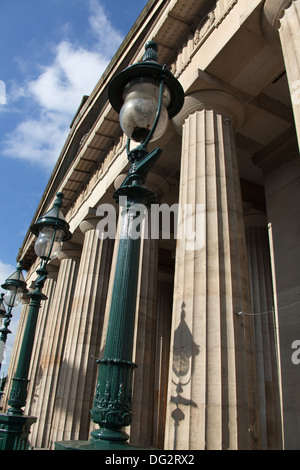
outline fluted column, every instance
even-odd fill
[[[130,431],[130,441],[132,445],[149,446],[153,445],[152,439],[153,435],[154,398],[155,352],[156,328],[156,303],[157,281],[158,259],[158,239],[153,239],[149,238],[142,239],[141,250],[140,281],[137,296],[137,302],[135,334],[135,347],[133,355],[134,361],[137,366],[134,376],[133,397],[133,406],[132,406],[134,418]],[[148,225],[150,230],[150,220]]]
[[[165,449],[248,449],[257,447],[256,414],[253,333],[250,319],[240,317],[235,313],[250,307],[250,303],[246,255],[246,249],[239,181],[232,125],[238,125],[238,110],[242,107],[232,96],[218,91],[211,90],[197,93],[186,98],[185,106],[175,123],[183,128],[179,203],[182,216],[179,222],[175,270],[173,314],[171,340],[169,389]]]
[[[99,218],[84,220],[80,225],[81,231],[85,234],[76,286],[75,290],[65,346],[65,351],[57,390],[51,436],[52,443],[59,440],[74,439],[87,439],[89,434],[90,416],[97,373],[97,367],[96,360],[99,354],[108,283],[113,245],[113,240],[103,239],[97,228]]]
[[[299,0],[266,0],[263,8],[262,25],[267,39],[276,47],[276,35],[279,35],[290,90],[292,106],[293,108],[299,147],[300,147],[300,4]]]
[[[168,383],[169,355],[170,345],[171,323],[173,296],[173,275],[168,273],[158,272],[157,297],[157,313],[155,353],[155,373],[153,412],[154,416],[153,423],[153,444],[154,448],[162,449],[164,446],[164,437]]]
[[[59,374],[63,359],[63,353],[66,334],[74,292],[75,283],[78,270],[78,266],[80,253],[72,243],[65,243],[62,251],[59,255],[60,263],[57,279],[55,293],[51,303],[51,307],[47,324],[47,330],[44,334],[44,342],[39,364],[40,370],[39,372],[40,376],[39,395],[37,400],[36,407],[39,413],[37,422],[34,429],[35,440],[30,442],[37,447],[48,447],[52,419],[54,410],[56,393]]]
[[[266,217],[264,214],[254,213],[247,213],[245,217],[246,234],[251,296],[251,310],[250,314],[254,327],[258,386],[258,397],[261,432],[261,447],[266,450],[282,448],[282,432],[280,406],[279,383],[277,362],[278,354],[276,339],[273,292],[270,257],[270,250]]]

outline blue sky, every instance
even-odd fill
[[[0,162],[1,174],[0,191],[1,213],[0,248],[0,284],[15,270],[17,254],[69,131],[69,125],[81,101],[82,96],[90,94],[114,54],[147,2],[146,0],[0,0]],[[12,310],[13,318],[10,327],[12,334],[8,337],[5,361],[2,366],[1,374],[7,370],[21,307],[17,307]]]

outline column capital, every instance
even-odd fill
[[[280,20],[283,16],[284,14],[284,10],[290,7],[294,0],[266,0],[264,4],[263,12],[266,18],[274,30],[275,29],[279,29],[280,27]]]
[[[114,183],[114,189],[116,190],[121,186],[127,175],[126,173],[122,173],[120,174],[115,178]]]
[[[245,213],[244,216],[244,220],[245,228],[252,227],[262,227],[267,228],[268,221],[267,218],[266,214],[259,212],[255,210],[251,210],[251,211]]]
[[[58,259],[61,261],[65,259],[80,259],[81,253],[81,247],[71,242],[64,242],[63,245],[62,250],[58,255]]]
[[[242,102],[232,94],[227,92],[215,89],[209,89],[205,90],[201,90],[186,96],[183,108],[173,120],[174,125],[177,132],[182,133],[182,128],[187,117],[197,111],[200,111],[204,109],[209,110],[213,110],[219,113],[232,124],[234,129],[237,130],[242,124],[245,118],[243,106]]]
[[[170,186],[166,179],[160,175],[156,174],[151,171],[147,176],[145,185],[151,190],[153,191],[158,199],[159,200],[170,191]],[[120,187],[127,175],[122,173],[115,179],[114,186],[116,190]]]
[[[293,1],[298,1],[296,0],[265,0],[264,6],[262,12],[261,22],[264,35],[269,44],[273,46],[278,49],[282,49],[281,48],[278,32],[281,25],[280,21],[284,15],[284,11],[292,5]]]
[[[56,279],[58,274],[58,266],[53,264],[52,265],[51,262],[47,265],[47,269],[46,267],[48,274],[48,279]]]
[[[160,200],[161,202],[161,198],[169,192],[170,188],[169,184],[166,179],[160,175],[156,174],[157,173],[150,172],[147,176],[146,182],[145,184],[148,188],[154,192],[159,202]]]
[[[97,224],[98,224],[100,219],[95,217],[93,218],[88,218],[82,221],[79,226],[82,233],[86,234],[88,231],[97,229]]]

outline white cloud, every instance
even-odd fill
[[[56,52],[56,56],[53,64],[45,68],[38,78],[28,84],[28,89],[29,93],[39,104],[43,108],[65,114],[70,117],[76,110],[80,102],[83,95],[90,93],[107,65],[108,61],[95,52],[84,49],[80,47],[76,49],[68,41],[63,41],[57,45]]]
[[[1,80],[0,81],[0,105],[5,105],[6,103],[6,89],[5,82]]]
[[[19,305],[13,308],[12,311],[12,317],[8,328],[11,332],[12,333],[8,334],[5,346],[3,364],[2,362],[1,371],[1,375],[6,372],[7,372],[13,349],[15,339],[17,331],[23,305],[19,303]]]
[[[6,264],[1,261],[0,262],[0,287],[8,277],[16,270],[16,266],[14,267],[9,264]]]
[[[60,153],[69,131],[66,120],[67,116],[62,114],[43,110],[40,114],[39,119],[31,119],[25,120],[19,124],[13,133],[7,135],[4,141],[4,146],[3,153],[7,156],[20,159],[25,160],[33,164],[38,164],[42,167],[48,170],[52,169]]]
[[[121,43],[123,37],[120,32],[116,30],[110,22],[103,8],[100,3],[96,0],[90,0],[89,4],[90,12],[89,22],[92,28],[92,30],[98,42],[99,51],[102,55],[106,57],[110,56],[114,54]]]
[[[10,157],[23,159],[51,170],[58,158],[69,131],[69,125],[84,95],[90,94],[106,67],[111,57],[121,42],[122,38],[120,34],[111,24],[98,0],[90,0],[90,15],[88,20],[96,42],[89,49],[76,45],[65,39],[59,42],[54,48],[54,60],[49,66],[40,66],[40,74],[37,78],[19,86],[19,92],[15,83],[12,101],[16,105],[18,98],[22,99],[31,100],[31,109],[38,110],[34,117],[25,118],[16,128],[13,132],[5,136],[2,149],[3,154]]]

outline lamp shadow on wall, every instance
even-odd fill
[[[174,421],[174,449],[177,449],[177,441],[178,429],[180,422],[184,420],[186,407],[192,407],[197,408],[198,406],[196,402],[183,396],[188,390],[188,386],[192,377],[194,369],[194,359],[200,352],[200,347],[193,340],[192,334],[185,320],[186,315],[185,310],[186,305],[182,301],[181,310],[181,320],[174,334],[173,361],[173,371],[178,378],[176,381],[172,380],[173,383],[176,387],[176,396],[171,396],[171,403],[175,404],[176,406],[171,415]]]

